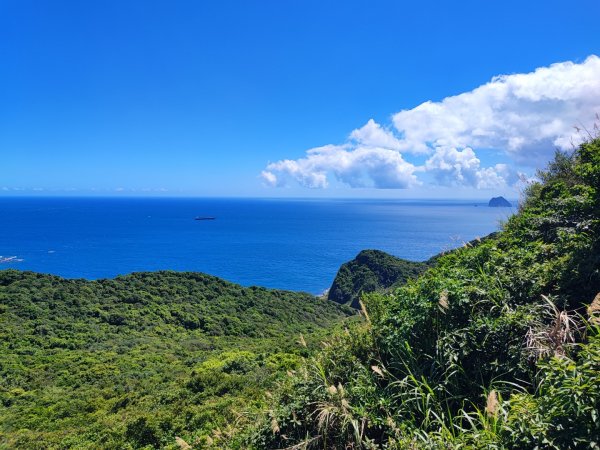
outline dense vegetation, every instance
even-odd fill
[[[432,268],[392,293],[373,293],[362,296],[364,320],[329,340],[321,352],[281,385],[270,409],[256,427],[247,431],[247,446],[255,448],[316,448],[323,449],[360,448],[497,448],[530,449],[600,448],[600,319],[594,316],[600,307],[600,225],[600,139],[589,140],[570,155],[561,153],[527,190],[522,206],[497,235],[439,257]]]
[[[570,155],[561,153],[528,189],[518,213],[509,219],[500,232],[435,258],[426,269],[368,250],[341,272],[340,293],[352,304],[362,294],[362,320],[349,319],[349,309],[303,294],[237,286],[207,275],[169,272],[145,273],[92,282],[14,271],[0,272],[0,448],[174,448],[400,449],[411,448],[496,448],[527,449],[600,448],[600,139],[583,144]]]
[[[362,294],[380,291],[399,286],[405,283],[410,279],[415,278],[429,267],[428,262],[414,262],[398,258],[378,250],[363,250],[352,260],[342,265],[339,270],[328,293],[328,299],[338,303],[350,305],[355,308],[360,308],[359,301]]]
[[[296,368],[320,339],[321,334],[349,315],[349,310],[307,294],[243,287],[204,274],[167,272],[141,273],[98,281],[68,280],[53,276],[7,270],[0,272],[0,448],[44,449],[49,448],[179,448],[187,442],[194,445],[219,444],[254,411],[264,408],[266,391],[277,378]]]

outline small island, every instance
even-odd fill
[[[500,197],[494,197],[489,201],[488,206],[491,207],[512,207],[512,204],[502,196],[498,196]]]

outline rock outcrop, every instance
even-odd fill
[[[502,196],[491,198],[488,204],[489,207],[512,207],[512,204]]]
[[[415,278],[430,266],[425,262],[414,262],[398,258],[378,250],[363,250],[352,260],[343,264],[340,268],[328,293],[328,299],[342,304],[346,304],[356,308],[360,308],[359,301],[361,294],[383,290],[404,284],[408,279]]]

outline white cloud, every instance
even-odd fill
[[[492,189],[503,188],[514,184],[520,180],[520,174],[505,164],[497,164],[492,167],[481,168],[481,162],[477,157],[472,149],[468,147],[461,150],[455,148],[439,147],[436,151],[434,155],[429,158],[421,170],[431,173],[439,184],[445,186],[459,186],[464,185],[474,187],[478,189]]]
[[[591,55],[583,63],[563,62],[540,68],[530,73],[499,76],[472,91],[446,98],[439,102],[426,102],[412,109],[401,111],[393,116],[394,126],[401,135],[401,146],[415,152],[430,153],[437,147],[495,149],[505,151],[515,162],[537,167],[544,164],[554,152],[555,148],[570,149],[573,138],[577,142],[574,126],[580,124],[590,124],[596,113],[600,112],[600,58]]]
[[[406,188],[419,184],[415,175],[415,166],[405,161],[399,152],[385,148],[375,147],[359,147],[327,145],[309,150],[306,157],[295,160],[284,160],[269,164],[266,169],[261,175],[264,181],[271,186],[280,186],[285,185],[288,179],[293,179],[303,186],[311,188],[324,188],[328,186],[328,175],[331,174],[339,180],[353,187],[398,188]]]
[[[401,149],[401,142],[395,137],[391,131],[383,129],[381,125],[377,123],[372,119],[371,119],[361,128],[353,130],[349,137],[360,145],[367,147],[379,147],[388,149],[399,150]]]
[[[339,145],[328,145],[308,150],[305,157],[294,160],[288,159],[269,164],[261,175],[267,185],[281,186],[291,179],[306,187],[325,189],[331,176],[352,187],[407,188],[421,184],[416,174],[446,186],[462,185],[483,189],[495,189],[513,185],[525,176],[513,166],[536,168],[543,167],[553,155],[555,148],[569,149],[583,138],[575,132],[574,125],[590,127],[595,115],[600,112],[600,57],[590,56],[583,63],[563,62],[540,68],[531,73],[496,76],[488,83],[468,92],[446,98],[439,102],[428,101],[412,109],[398,112],[392,116],[393,126],[384,127],[371,119],[362,127],[351,132],[346,143]],[[514,163],[482,167],[480,156],[490,151],[502,154]],[[404,154],[424,155],[429,157],[423,165],[416,166],[405,160]]]

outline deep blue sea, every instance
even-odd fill
[[[59,275],[71,278],[105,278],[137,271],[173,270],[206,272],[240,284],[307,291],[318,295],[329,287],[340,265],[364,249],[379,249],[409,260],[424,260],[442,251],[459,246],[464,242],[497,230],[514,210],[510,208],[490,208],[480,201],[336,200],[139,198],[21,198],[0,198],[0,262],[0,269],[15,268]],[[196,221],[195,216],[214,216],[216,220]]]

